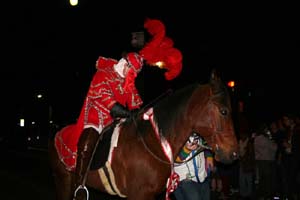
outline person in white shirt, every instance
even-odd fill
[[[193,134],[186,143],[182,150],[176,159],[176,162],[174,168],[175,172],[179,175],[180,181],[178,186],[173,194],[177,200],[210,200],[210,185],[208,177],[210,173],[214,166],[212,154],[210,150],[205,148],[204,142],[197,134]],[[200,147],[203,151],[199,153]]]

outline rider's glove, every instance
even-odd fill
[[[116,119],[117,118],[129,118],[133,115],[132,114],[129,110],[119,103],[115,103],[110,111],[110,116],[111,114],[112,118]]]

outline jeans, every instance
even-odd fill
[[[254,172],[244,172],[243,169],[240,168],[239,181],[239,186],[240,196],[244,197],[248,197],[252,196],[254,189],[254,182],[253,178],[254,176]]]
[[[209,181],[207,178],[204,182],[200,183],[195,182],[190,180],[184,180],[180,182],[177,188],[174,192],[174,196],[176,197],[176,200],[210,200],[210,188]]]

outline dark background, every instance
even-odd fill
[[[163,71],[148,67],[140,73],[137,81],[138,87],[146,104],[170,88],[176,88],[184,86],[195,81],[204,82],[208,79],[211,67],[215,67],[220,70],[224,81],[235,80],[236,85],[233,97],[237,99],[243,99],[249,112],[255,117],[265,119],[286,112],[299,113],[299,81],[298,72],[300,47],[299,30],[299,8],[296,4],[280,3],[262,3],[258,4],[244,3],[205,4],[200,2],[194,4],[181,2],[176,3],[148,2],[133,2],[84,0],[80,1],[78,7],[70,7],[67,1],[54,0],[50,2],[42,1],[11,1],[1,4],[1,47],[2,51],[1,68],[1,90],[2,94],[4,125],[9,132],[17,124],[20,117],[25,117],[34,120],[47,121],[51,112],[51,117],[54,122],[60,125],[74,122],[78,116],[92,76],[95,71],[95,62],[99,55],[119,59],[123,50],[130,50],[131,33],[137,31],[143,31],[143,23],[146,17],[159,19],[163,21],[166,27],[167,36],[171,37],[174,41],[176,48],[180,49],[183,55],[183,70],[179,77],[172,81],[168,82],[163,78]],[[36,98],[37,93],[42,93],[45,97],[38,102]]]

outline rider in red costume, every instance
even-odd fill
[[[90,87],[82,111],[84,116],[84,120],[79,122],[84,124],[84,128],[92,127],[100,133],[101,133],[102,129],[113,122],[114,115],[122,115],[118,117],[128,117],[131,113],[124,107],[126,107],[130,110],[137,109],[141,106],[143,102],[134,84],[135,78],[140,71],[141,71],[143,59],[136,53],[128,53],[125,59],[124,57],[118,62],[114,59],[99,57],[96,63],[97,72],[95,74],[91,82]]]
[[[138,73],[141,71],[143,63],[143,59],[139,54],[131,52],[129,53],[123,58],[118,61],[110,58],[99,57],[96,63],[97,72],[95,74],[92,80],[79,118],[77,122],[77,128],[81,131],[78,143],[77,156],[78,154],[75,172],[76,176],[75,181],[76,187],[84,186],[84,177],[87,171],[92,154],[101,132],[105,127],[109,125],[117,118],[127,118],[131,116],[130,110],[139,109],[143,102],[135,86],[135,79]]]

